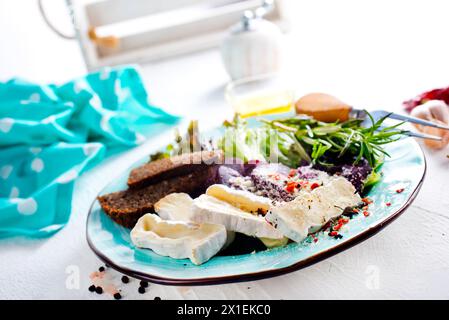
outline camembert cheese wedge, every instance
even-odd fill
[[[258,216],[242,210],[225,201],[216,198],[207,194],[204,194],[193,200],[192,220],[199,223],[211,223],[224,225],[227,230],[243,233],[249,236],[269,238],[272,239],[283,239],[282,233],[274,228],[271,224],[266,221],[264,217]]]
[[[184,193],[172,193],[159,200],[154,206],[156,212],[162,219],[174,221],[193,222],[192,217],[193,211],[193,200],[188,194]],[[222,250],[226,249],[235,239],[235,232],[227,230],[227,237],[226,242],[222,248]]]
[[[239,190],[233,189],[225,185],[219,184],[213,184],[206,190],[206,194],[228,203],[235,207],[247,212],[257,215],[258,214],[265,214],[270,208],[271,204],[271,200],[268,198],[256,195],[255,194],[245,190]]]
[[[362,200],[351,183],[343,177],[339,177],[331,180],[328,184],[310,191],[301,191],[297,197],[291,202],[287,202],[271,208],[271,211],[266,215],[266,219],[272,223],[274,227],[284,235],[293,241],[300,242],[306,238],[310,232],[314,232],[319,229],[331,219],[340,216],[345,208],[358,205]]]
[[[155,214],[146,214],[140,218],[131,232],[131,237],[132,241],[137,247],[151,249],[156,253],[163,256],[169,256],[176,259],[182,259],[189,258],[194,264],[199,265],[207,261],[218,252],[219,252],[226,242],[227,235],[225,227],[221,225],[204,223],[200,224],[188,222],[176,221],[165,221]]]
[[[158,201],[154,206],[155,210],[161,218],[167,220],[180,221],[184,221],[186,222],[191,221],[192,210],[193,200],[188,194],[184,193],[171,193]]]

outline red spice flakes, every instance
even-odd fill
[[[297,188],[299,184],[298,183],[294,181],[289,181],[291,182],[288,182],[286,187],[285,190],[291,193],[293,193],[295,189],[296,188]]]
[[[366,204],[371,204],[372,202],[372,200],[366,197],[361,199],[363,203],[364,202]]]
[[[331,236],[337,236],[338,234],[338,232],[334,231],[332,231],[328,234]]]
[[[352,211],[353,213],[357,213],[360,211],[356,208],[353,208]]]
[[[368,206],[364,206],[363,208],[362,206],[362,210],[367,211],[368,210]]]
[[[318,238],[316,237],[314,236],[316,235],[311,234],[311,236],[313,240],[314,243],[318,242]]]
[[[366,217],[367,217],[371,214],[367,211],[363,211],[363,215]]]
[[[289,177],[292,177],[296,175],[297,174],[297,170],[295,169],[291,169],[289,173]]]
[[[331,226],[330,231],[339,231],[343,226],[345,224],[349,222],[349,219],[345,218],[339,218],[337,222],[334,226]],[[329,234],[329,235],[333,236],[330,234]]]
[[[386,202],[386,204],[385,202],[386,206],[389,206],[387,207],[391,206],[391,202]]]
[[[338,223],[338,224],[333,227],[333,230],[338,231],[340,230],[343,225],[343,224]]]
[[[300,182],[299,180],[299,185],[303,188],[308,185],[308,181],[302,180]]]
[[[311,190],[313,190],[321,185],[319,184],[315,182],[316,183],[314,183],[310,186]]]
[[[404,188],[400,188],[396,190],[396,193],[402,193],[404,190]]]

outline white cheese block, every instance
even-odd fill
[[[262,242],[267,248],[272,248],[285,246],[288,242],[290,240],[286,237],[281,238],[283,239],[277,239],[263,238],[259,238]]]
[[[239,190],[233,189],[225,185],[219,184],[212,185],[206,190],[206,194],[228,203],[235,207],[247,212],[252,213],[256,215],[259,213],[265,214],[270,208],[272,201],[268,198],[256,195],[255,194],[245,190]]]
[[[282,233],[277,230],[262,217],[248,213],[226,202],[206,194],[204,194],[193,200],[193,205],[192,220],[199,223],[211,223],[224,225],[227,230],[243,233],[249,236],[270,238],[273,239],[282,239],[283,237]]]
[[[272,223],[282,234],[294,241],[300,242],[306,238],[310,232],[315,232],[331,219],[340,216],[345,208],[355,206],[359,204],[361,200],[352,184],[344,178],[339,177],[329,181],[326,185],[315,189],[310,192],[306,191],[302,191],[293,201],[280,204],[272,208],[270,212],[266,215],[266,219]]]
[[[177,221],[192,222],[192,212],[193,200],[188,194],[184,193],[172,193],[159,200],[154,206],[155,210],[160,217],[165,220]],[[232,231],[227,231],[227,237],[226,242],[222,249],[226,248],[234,241],[235,237],[235,233]]]
[[[160,217],[166,220],[183,221],[191,221],[192,210],[193,200],[188,194],[184,193],[171,193],[155,203],[154,208]]]
[[[215,224],[198,224],[189,222],[173,221],[165,221],[155,214],[146,214],[140,218],[131,232],[131,237],[132,241],[137,247],[150,249],[159,255],[168,256],[177,259],[182,259],[189,258],[194,264],[199,265],[207,261],[221,250],[226,241],[226,230],[224,226]]]

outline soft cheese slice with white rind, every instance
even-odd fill
[[[183,221],[191,221],[192,210],[193,200],[188,194],[184,193],[171,193],[161,199],[155,203],[154,208],[160,217],[166,220]]]
[[[256,195],[255,194],[245,190],[239,190],[233,189],[225,185],[219,184],[213,184],[206,190],[206,194],[214,197],[218,199],[226,202],[242,210],[256,215],[259,213],[265,214],[270,208],[272,204],[271,200],[268,198]]]
[[[156,213],[162,218],[166,220],[179,221],[192,222],[192,216],[193,200],[188,194],[184,193],[171,193],[158,201],[154,206]],[[232,231],[227,231],[227,238],[225,243],[222,249],[226,248],[234,241],[235,237],[235,233]]]
[[[227,230],[243,233],[249,236],[270,238],[271,239],[282,239],[283,237],[282,233],[276,229],[266,221],[264,217],[254,215],[237,208],[226,202],[206,194],[204,194],[193,200],[193,211],[192,220],[199,223],[211,223],[224,225]]]
[[[352,184],[344,178],[339,177],[332,180],[327,184],[310,192],[302,191],[293,201],[280,204],[272,208],[270,212],[266,215],[266,219],[272,223],[282,234],[294,241],[300,242],[306,238],[310,232],[315,232],[331,219],[340,216],[345,208],[355,206],[359,204],[361,200]]]
[[[221,250],[226,241],[226,230],[224,226],[215,224],[198,224],[189,222],[173,221],[165,221],[154,214],[146,214],[140,218],[131,232],[131,237],[132,241],[137,247],[150,249],[159,255],[168,256],[177,259],[182,259],[189,258],[194,264],[199,265],[207,261]]]

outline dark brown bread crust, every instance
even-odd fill
[[[218,166],[214,165],[204,167],[206,169],[178,177],[174,177],[160,181],[159,183],[151,185],[141,189],[131,189],[108,194],[98,197],[101,206],[105,212],[117,223],[128,228],[132,228],[140,217],[146,213],[154,212],[154,203],[170,193],[179,192],[183,192],[187,193],[193,197],[197,196],[204,192],[207,187],[214,181],[217,173]]]
[[[163,180],[192,173],[206,170],[208,166],[213,163],[221,163],[223,155],[221,151],[198,151],[200,152],[189,153],[150,162],[132,170],[128,179],[128,186],[132,189],[140,189]]]

